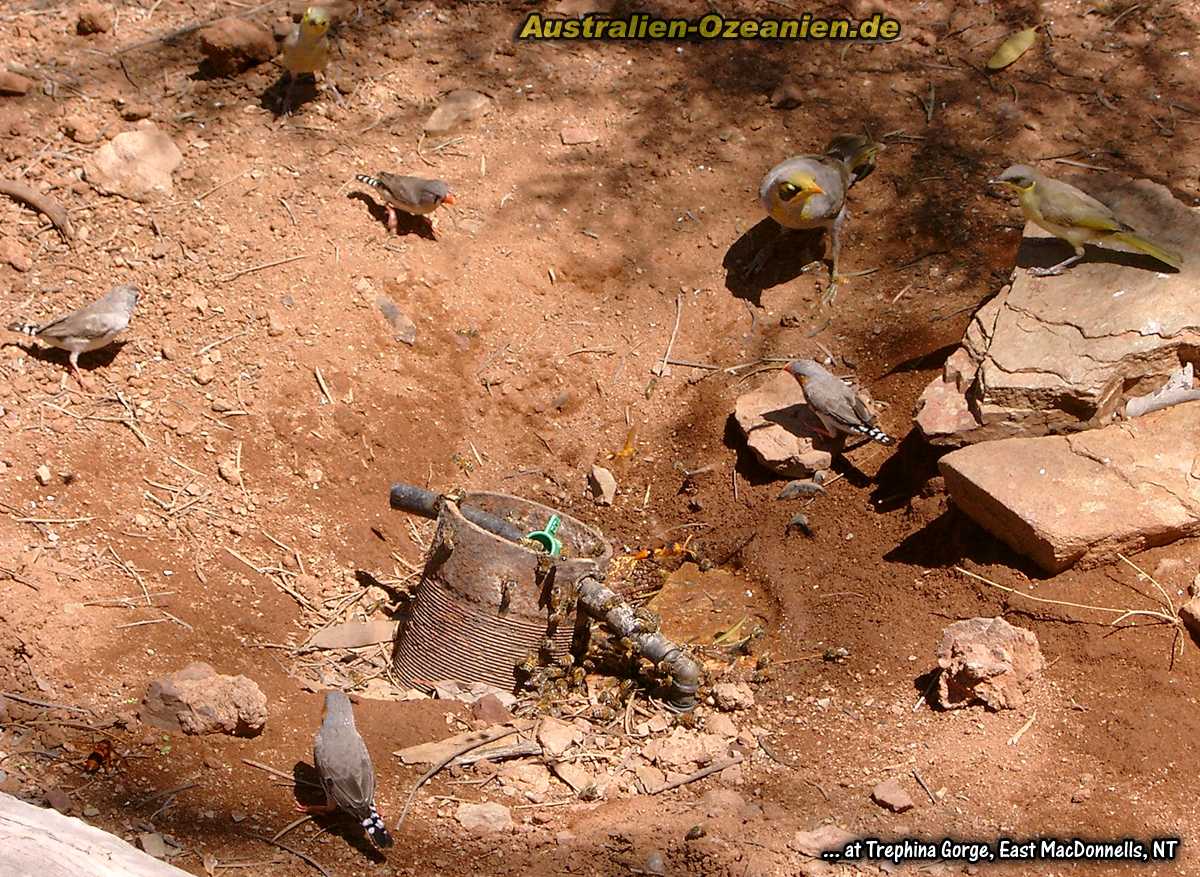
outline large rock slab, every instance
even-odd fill
[[[761,464],[772,471],[790,478],[806,477],[830,467],[837,445],[822,433],[820,422],[807,406],[804,393],[798,381],[789,372],[781,371],[759,387],[740,396],[735,403],[734,418],[750,449]]]
[[[1158,390],[1200,344],[1200,307],[1196,306],[1200,280],[1200,214],[1173,198],[1166,188],[1144,180],[1133,182],[1100,175],[1069,180],[1097,196],[1148,236],[1184,254],[1184,269],[1176,274],[1149,257],[1089,246],[1087,259],[1055,277],[1034,277],[1026,269],[1031,266],[1049,266],[1070,254],[1070,248],[1029,223],[1025,230],[1013,281],[974,315],[960,348],[947,362],[943,375],[930,384],[918,402],[916,424],[933,444],[957,446],[996,438],[1045,435],[1102,426],[1112,421],[1129,399]]]
[[[1006,439],[952,451],[938,462],[953,502],[976,522],[1047,571],[1054,574],[1073,565],[1093,566],[1113,561],[1118,553],[1131,553],[1200,533],[1200,402],[1188,402],[1123,423],[1072,435]]]

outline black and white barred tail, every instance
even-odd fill
[[[884,445],[889,445],[893,443],[894,439],[877,426],[872,425],[868,427],[856,427],[855,430],[861,434],[867,436],[872,440],[880,443]]]
[[[383,820],[373,806],[369,815],[362,820],[362,825],[368,836],[378,847],[387,848],[393,846],[393,841],[387,830]]]
[[[7,326],[6,330],[34,337],[39,333],[40,327],[34,324],[18,323],[15,322]]]
[[[355,179],[360,182],[377,189],[381,189],[386,188],[380,179],[364,174],[356,174]]]

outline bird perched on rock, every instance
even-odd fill
[[[80,354],[105,347],[127,328],[141,292],[136,285],[119,285],[93,303],[42,325],[15,322],[6,327],[11,331],[34,337],[50,346],[68,351],[71,371],[83,385],[83,379],[77,366]]]
[[[325,697],[322,723],[315,738],[313,751],[315,766],[326,795],[326,803],[318,805],[297,805],[298,810],[313,813],[327,813],[339,808],[358,820],[373,843],[382,848],[391,847],[393,842],[374,803],[376,781],[373,766],[366,745],[357,731],[349,698],[342,691],[329,691]]]
[[[879,428],[876,419],[856,393],[844,382],[833,375],[815,361],[806,359],[791,363],[787,369],[802,386],[808,406],[819,420],[830,438],[837,438],[843,435],[861,435],[885,445],[893,443],[893,439]]]
[[[395,234],[397,227],[396,209],[401,210],[409,214],[428,216],[440,205],[456,203],[447,183],[441,180],[434,180],[384,173],[379,173],[376,177],[358,173],[356,180],[370,186],[382,196],[387,211],[389,232]],[[430,216],[430,227],[436,232],[432,216]]]
[[[760,184],[759,198],[768,215],[786,230],[825,228],[830,232],[831,263],[829,284],[823,298],[823,304],[830,304],[835,299],[839,277],[840,233],[847,216],[846,194],[853,185],[872,172],[880,145],[869,138],[856,135],[839,135],[830,141],[823,155],[806,155],[789,158],[769,170]],[[760,270],[767,260],[769,247],[764,247],[750,265],[751,274]]]
[[[1074,255],[1048,268],[1032,267],[1029,272],[1037,276],[1058,275],[1085,256],[1084,244],[1090,242],[1117,241],[1148,255],[1179,271],[1184,261],[1179,254],[1168,250],[1137,234],[1133,228],[1122,220],[1105,204],[1070,184],[1053,179],[1026,165],[1018,164],[1009,167],[991,182],[1007,187],[1017,193],[1021,209],[1026,219],[1070,244],[1074,250]]]
[[[283,111],[286,116],[291,113],[294,88],[299,75],[311,75],[315,79],[316,73],[324,73],[330,59],[330,45],[328,36],[331,20],[328,11],[322,7],[314,6],[306,9],[303,16],[283,42],[281,61],[288,77],[287,88],[283,103]],[[328,79],[336,100],[340,103],[341,98],[336,87]]]

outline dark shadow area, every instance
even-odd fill
[[[915,427],[899,442],[894,451],[881,465],[876,478],[877,487],[871,496],[873,506],[878,513],[887,513],[905,507],[913,497],[919,494],[926,483],[938,474],[937,461],[952,448],[937,448],[928,444]]]
[[[397,224],[396,237],[414,234],[432,241],[437,241],[431,221],[428,217],[410,214],[402,210],[396,210]],[[371,217],[387,229],[388,216],[385,206],[381,204],[362,191],[352,191],[347,194],[347,199],[359,201],[366,205]]]
[[[348,845],[376,864],[380,864],[386,861],[386,857],[370,842],[362,828],[354,818],[338,808],[327,813],[311,813],[312,820],[323,829],[343,839]],[[303,761],[297,761],[293,767],[293,777],[296,784],[296,803],[303,806],[322,806],[327,800],[315,767]]]
[[[81,354],[78,361],[80,371],[90,372],[110,366],[129,340],[116,340],[103,348]],[[61,349],[44,346],[35,341],[26,344],[8,340],[3,346],[10,346],[19,348],[32,358],[43,362],[61,365],[63,369],[69,371],[69,352]]]
[[[961,345],[956,341],[936,349],[899,362],[881,376],[886,377],[907,372],[941,370],[947,360]]]
[[[945,568],[968,561],[983,566],[999,564],[1021,571],[1031,578],[1044,579],[1049,577],[1030,561],[1013,551],[952,505],[945,512],[920,530],[909,535],[884,556],[884,560],[928,568]]]
[[[823,258],[825,245],[823,229],[799,230],[782,229],[773,219],[766,217],[744,233],[728,248],[721,265],[726,271],[725,286],[735,298],[742,299],[759,308],[763,290],[789,282],[804,273],[804,267]],[[751,271],[752,262],[765,250],[765,261],[758,271]]]
[[[1017,266],[1021,268],[1049,268],[1072,256],[1074,252],[1069,244],[1056,238],[1034,237],[1024,237],[1021,242],[1016,259]],[[1083,263],[1107,263],[1157,272],[1176,273],[1176,269],[1147,254],[1126,252],[1085,243],[1085,255],[1082,261],[1065,269],[1064,274]]]
[[[259,94],[259,105],[273,114],[277,119],[283,115],[285,108],[284,103],[292,77],[285,71],[277,80]],[[291,90],[291,111],[294,115],[303,105],[316,99],[318,95],[317,80],[314,74],[303,74],[296,78]]]
[[[941,672],[940,667],[935,667],[913,678],[913,689],[920,695],[924,697],[926,705],[931,709],[940,712],[945,711],[936,695],[936,688]]]

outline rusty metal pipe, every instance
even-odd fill
[[[667,704],[677,712],[689,712],[696,706],[696,696],[702,676],[700,665],[688,652],[665,637],[657,630],[647,630],[644,623],[636,616],[632,606],[595,577],[585,576],[579,583],[579,605],[587,614],[606,626],[615,634],[629,639],[640,655],[665,672],[670,681]]]
[[[439,513],[440,495],[412,484],[396,483],[390,488],[390,507],[431,519],[437,519]],[[527,536],[523,531],[507,521],[473,506],[461,505],[459,510],[467,520],[479,527],[502,538],[519,543]]]

